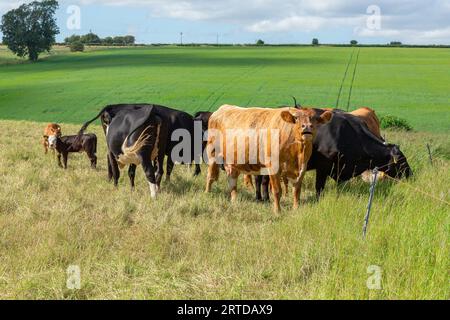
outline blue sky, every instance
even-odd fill
[[[183,32],[184,43],[215,43],[218,35],[220,43],[252,43],[261,38],[268,43],[310,43],[313,37],[319,38],[322,43],[347,43],[354,38],[361,43],[385,43],[395,40],[413,44],[450,44],[450,0],[437,0],[421,1],[417,0],[377,1],[356,0],[352,1],[336,0],[138,0],[60,0],[60,8],[57,15],[61,33],[56,40],[60,41],[72,34],[84,34],[90,30],[102,36],[131,34],[135,36],[138,43],[172,43],[180,41],[180,32]],[[68,29],[67,20],[75,17],[67,11],[68,7],[75,5],[80,9],[80,29]],[[11,0],[2,0],[0,4],[0,14],[29,1]]]

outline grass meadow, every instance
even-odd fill
[[[161,195],[152,201],[141,167],[137,169],[136,190],[131,192],[127,174],[123,170],[118,189],[107,181],[105,138],[98,124],[88,128],[99,136],[98,170],[91,170],[85,154],[69,155],[68,170],[59,169],[52,153],[45,155],[39,141],[46,122],[62,123],[63,134],[76,134],[83,121],[90,119],[107,103],[154,102],[190,111],[214,109],[226,102],[245,106],[290,104],[292,94],[305,105],[334,106],[349,58],[353,54],[342,90],[340,108],[346,108],[358,48],[256,48],[129,48],[98,50],[73,54],[60,47],[34,65],[16,58],[0,47],[0,287],[0,299],[217,299],[449,299],[450,207],[443,202],[450,202],[450,124],[448,118],[450,49],[361,48],[349,109],[362,105],[371,106],[380,114],[396,115],[408,120],[416,130],[409,132],[383,131],[389,142],[400,144],[415,173],[413,178],[399,183],[384,181],[377,185],[367,237],[362,240],[362,227],[367,204],[369,186],[357,178],[339,187],[329,179],[323,199],[314,202],[314,172],[307,172],[300,209],[293,211],[291,197],[282,199],[283,211],[279,217],[273,216],[271,204],[256,203],[252,191],[244,188],[240,179],[238,202],[230,203],[223,172],[210,195],[203,193],[206,170],[195,179],[187,166],[176,166],[170,183],[163,182]],[[81,272],[81,290],[67,288],[67,267],[77,265]],[[368,289],[374,267],[380,270],[381,289]],[[425,143],[430,143],[433,155],[433,166],[429,162]]]
[[[162,192],[156,200],[152,200],[141,167],[137,172],[136,190],[131,193],[128,178],[123,171],[118,190],[106,180],[106,148],[101,128],[95,125],[90,129],[99,135],[99,166],[97,171],[90,170],[88,158],[83,154],[70,155],[68,171],[58,168],[53,154],[45,155],[39,143],[43,124],[23,121],[0,121],[0,173],[2,180],[0,187],[0,298],[115,299],[123,298],[144,299],[214,298],[349,299],[449,299],[448,282],[449,258],[449,207],[418,192],[423,191],[445,201],[450,201],[450,154],[447,136],[439,134],[387,132],[388,139],[398,142],[409,156],[415,177],[404,184],[380,183],[376,192],[367,238],[362,240],[362,226],[368,198],[368,185],[357,179],[339,188],[330,180],[324,198],[318,203],[313,201],[314,171],[307,174],[302,206],[296,212],[291,209],[291,198],[282,198],[283,210],[279,218],[273,215],[271,205],[254,202],[251,191],[240,186],[240,196],[235,204],[230,203],[224,173],[211,194],[204,194],[205,166],[200,177],[194,178],[188,166],[176,166],[172,181],[162,185]],[[81,290],[69,290],[66,286],[68,265],[78,265],[81,270]],[[368,290],[366,283],[370,276],[366,269],[373,264],[381,269],[381,290]],[[424,141],[433,141],[434,167],[429,164]],[[63,132],[75,133],[79,126],[63,124]]]

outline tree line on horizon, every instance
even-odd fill
[[[82,35],[73,35],[64,39],[64,43],[69,46],[72,52],[83,52],[85,48],[85,45],[112,46],[129,46],[135,44],[135,37],[131,35],[121,36],[115,36],[113,37],[109,36],[104,38],[100,38],[97,34],[90,32],[88,34]]]
[[[125,46],[130,45],[134,45],[136,40],[134,36],[130,35],[120,36],[113,36],[115,37],[109,36],[104,38],[100,38],[97,34],[90,32],[88,34],[82,35],[72,35],[64,39],[64,43],[69,45],[77,42],[81,43],[85,45],[121,45]]]

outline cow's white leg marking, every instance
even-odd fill
[[[158,189],[157,185],[150,182],[149,183],[151,198],[156,198],[156,195],[158,191]]]

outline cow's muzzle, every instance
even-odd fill
[[[49,136],[48,139],[48,143],[50,148],[55,148],[56,146],[56,142],[58,137],[55,135],[51,135],[53,136]]]

